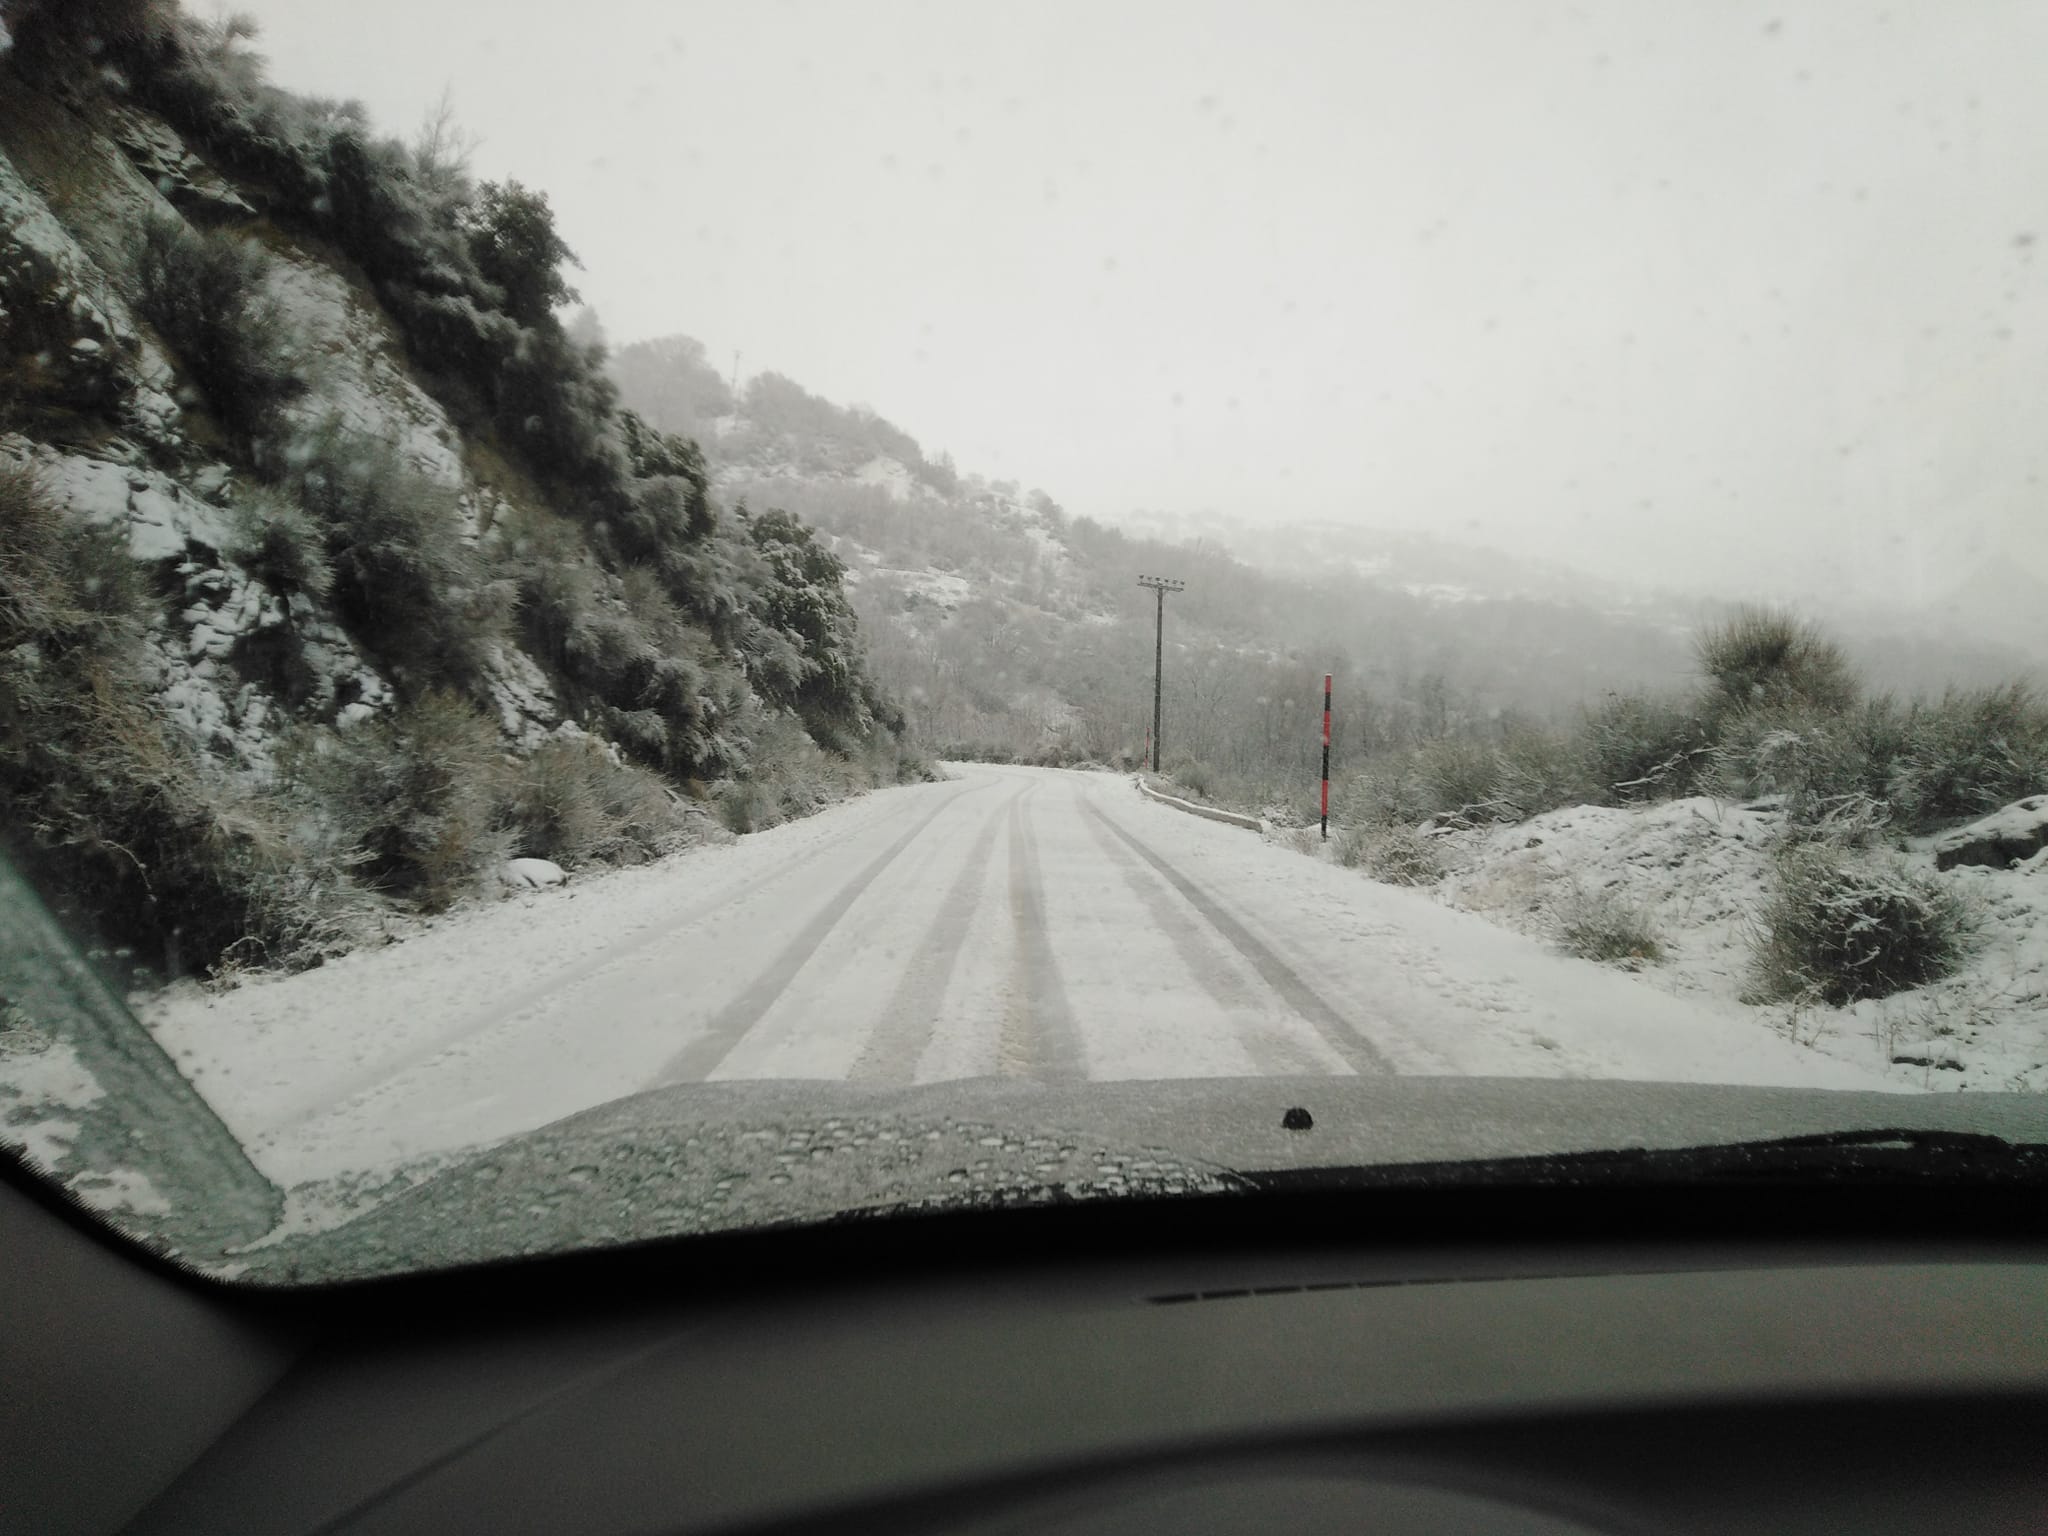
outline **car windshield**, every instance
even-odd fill
[[[245,0],[246,14],[155,0],[0,0],[0,1147],[126,1232],[214,1275],[276,1284],[867,1213],[1052,1200],[1248,1195],[1275,1179],[1791,1138],[1958,1132],[2048,1142],[2048,540],[2039,410],[2047,396],[2048,8],[1718,4],[702,3]]]

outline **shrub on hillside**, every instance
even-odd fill
[[[1887,824],[1891,814],[1885,786],[1892,766],[1885,754],[1895,749],[1890,702],[1876,700],[1860,711],[1822,712],[1786,703],[1745,712],[1726,723],[1707,782],[1716,794],[1739,800],[1771,795],[1781,799],[1788,826],[1796,836],[1825,835],[1850,843],[1867,841]]]
[[[751,780],[726,780],[717,785],[713,797],[717,814],[727,829],[736,834],[744,834],[767,829],[779,823],[782,818],[776,796],[764,785]]]
[[[1845,710],[1855,703],[1859,689],[1845,654],[1816,628],[1782,611],[1745,607],[1724,623],[1704,629],[1695,641],[1696,660],[1709,683],[1708,708],[1717,713],[1765,708],[1803,707],[1826,711]]]
[[[1336,839],[1336,857],[1344,867],[1363,869],[1372,879],[1391,884],[1413,886],[1434,884],[1444,872],[1440,850],[1434,841],[1405,826],[1362,823],[1342,828]]]
[[[633,864],[656,858],[683,846],[688,840],[684,815],[659,779],[649,771],[616,761],[603,745],[588,737],[557,737],[504,769],[500,817],[513,833],[516,854],[550,859],[571,869],[592,864]]]
[[[1794,845],[1779,858],[1765,905],[1757,917],[1752,956],[1752,995],[1760,999],[1812,999],[1839,1006],[1927,984],[1949,973],[1962,957],[1970,929],[1969,913],[1960,896],[1945,883],[1896,859],[1864,860],[1823,844]]]
[[[1416,749],[1411,772],[1424,802],[1423,818],[1436,818],[1448,825],[1467,826],[1518,820],[1517,808],[1501,795],[1503,765],[1499,753],[1489,743],[1447,736]]]
[[[1903,820],[1920,828],[1980,816],[2018,799],[2048,790],[2048,705],[2025,684],[2017,682],[1994,687],[1948,691],[1939,702],[1915,705],[1904,720],[1903,740],[1890,777],[1889,790]]]
[[[1559,902],[1553,912],[1562,945],[1573,956],[1635,969],[1662,960],[1662,947],[1647,909],[1610,891],[1591,892],[1575,885]]]
[[[273,259],[254,243],[220,231],[201,234],[176,217],[152,217],[143,224],[133,243],[138,308],[184,366],[223,425],[248,448],[274,433],[280,406],[304,393],[308,385],[295,349],[289,318],[266,288]]]
[[[1688,700],[1639,692],[1613,694],[1583,714],[1577,733],[1588,777],[1601,803],[1619,805],[1685,797],[1700,792],[1711,760],[1714,739],[1698,710]]]
[[[1509,729],[1496,749],[1497,769],[1492,796],[1513,810],[1512,820],[1523,820],[1563,806],[1584,803],[1595,796],[1582,743],[1574,737],[1533,724],[1522,724]]]
[[[456,493],[407,465],[393,445],[329,425],[299,448],[294,487],[302,504],[323,528],[333,574],[333,599],[344,621],[365,645],[412,681],[474,687],[503,623],[502,605],[486,587],[481,561],[466,539]]]
[[[279,594],[303,593],[315,599],[324,598],[332,588],[333,572],[327,552],[325,532],[320,523],[291,497],[269,488],[260,487],[242,492],[234,507],[233,541],[226,553]]]
[[[499,829],[499,809],[506,766],[496,728],[458,695],[433,689],[396,712],[339,733],[301,757],[294,770],[324,806],[342,842],[360,860],[362,878],[381,890],[413,900],[428,910],[441,910],[480,886],[509,853],[509,837]]]
[[[306,863],[280,807],[213,774],[191,744],[166,725],[140,680],[141,635],[155,608],[121,535],[81,525],[62,510],[28,470],[0,466],[0,823],[32,866],[110,940],[137,944],[173,972],[211,966],[229,951],[278,963],[309,960],[342,946],[359,904],[343,879]]]

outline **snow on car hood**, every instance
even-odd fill
[[[1620,1082],[1511,1079],[1300,1079],[1133,1081],[1061,1087],[991,1079],[889,1091],[836,1082],[692,1083],[625,1098],[439,1165],[396,1171],[356,1215],[344,1204],[317,1215],[318,1197],[295,1191],[299,1228],[234,1254],[225,1271],[256,1282],[293,1284],[434,1269],[677,1237],[938,1210],[1250,1192],[1252,1173],[1558,1155],[1625,1148],[1675,1149],[1809,1134],[1901,1127],[1977,1131],[2024,1143],[2048,1140],[2048,1108],[2034,1095],[1929,1096]]]

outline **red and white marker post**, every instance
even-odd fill
[[[1324,685],[1321,746],[1322,750],[1321,773],[1321,835],[1323,840],[1327,840],[1329,793],[1329,777],[1331,734],[1331,709],[1333,674],[1326,674]]]

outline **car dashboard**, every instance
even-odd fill
[[[1681,1198],[1665,1192],[1197,1201],[839,1224],[297,1294],[203,1284],[135,1258],[17,1181],[0,1190],[0,1268],[13,1304],[0,1357],[6,1531],[632,1533],[859,1530],[888,1533],[1365,1532],[2048,1531],[2048,1249],[1917,1197],[1865,1190],[1815,1208],[1751,1189]]]

